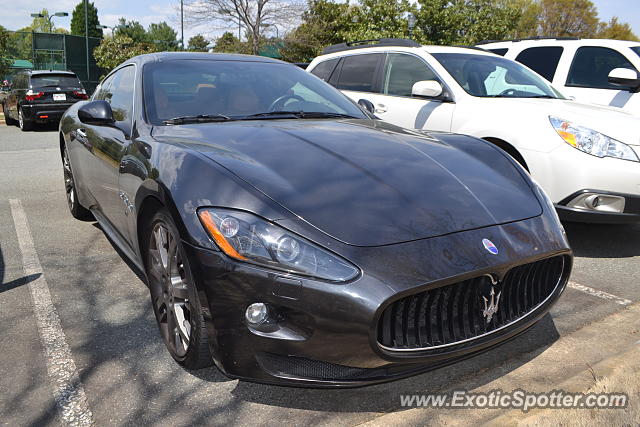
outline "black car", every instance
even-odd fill
[[[3,104],[3,109],[7,125],[18,124],[23,131],[32,130],[37,123],[58,122],[67,108],[79,101],[88,99],[86,92],[78,78],[73,72],[67,71],[45,70],[26,70],[15,75],[11,91],[6,97]]]
[[[524,170],[507,155],[490,144],[468,136],[407,130],[378,121],[335,89],[297,66],[266,58],[223,54],[162,53],[137,56],[118,67],[99,85],[90,101],[77,103],[65,113],[60,126],[60,144],[69,208],[76,219],[95,219],[147,283],[162,338],[174,359],[190,370],[216,364],[227,376],[269,383],[315,386],[356,386],[398,378],[460,360],[504,342],[529,328],[549,310],[565,288],[572,267],[572,253],[552,204]]]

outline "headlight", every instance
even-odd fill
[[[560,119],[556,117],[550,116],[549,118],[552,125],[556,131],[566,143],[586,153],[599,157],[611,157],[639,162],[637,155],[631,147],[621,142],[586,127],[575,125],[568,121]]]
[[[229,209],[203,208],[198,211],[199,218],[207,232],[225,254],[237,260],[244,261],[267,267],[310,276],[331,281],[344,281],[354,278],[358,273],[358,269],[346,261],[306,240],[278,226],[249,213]]]

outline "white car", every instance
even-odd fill
[[[489,141],[502,148],[527,169],[552,199],[561,217],[570,221],[614,223],[640,221],[640,118],[616,108],[584,104],[567,99],[540,76],[518,63],[479,49],[437,46],[423,46],[409,40],[383,39],[376,44],[342,44],[329,47],[308,66],[308,71],[333,85],[381,119],[406,128],[469,134]]]
[[[574,98],[578,101],[618,107],[640,115],[640,78],[638,72],[640,68],[640,42],[599,39],[571,39],[538,38],[513,41],[483,43],[478,46],[492,52],[517,61],[525,65],[544,77],[565,95]]]

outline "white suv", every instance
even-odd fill
[[[479,46],[492,52],[517,61],[527,66],[551,82],[566,95],[573,97],[578,101],[618,107],[640,115],[640,78],[638,72],[640,68],[640,42],[597,39],[554,39],[537,38],[513,41],[482,43]]]
[[[333,85],[381,119],[406,128],[463,133],[490,141],[508,152],[527,169],[552,199],[562,217],[567,220],[591,222],[640,222],[640,119],[619,109],[585,104],[567,99],[541,77],[518,63],[479,49],[438,46],[423,46],[408,40],[382,39],[376,45],[353,43],[330,46],[308,66],[308,71]]]

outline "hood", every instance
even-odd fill
[[[629,145],[640,145],[640,117],[622,109],[606,106],[586,103],[570,100],[546,99],[525,99],[521,98],[513,99],[501,98],[500,101],[506,101],[505,109],[509,111],[524,111],[525,105],[538,110],[541,115],[554,116],[594,130]]]
[[[487,144],[466,136],[448,135],[448,139],[455,138],[455,144],[446,143],[433,137],[375,121],[361,120],[270,120],[155,127],[152,135],[158,140],[177,141],[203,153],[293,213],[327,234],[345,243],[360,246],[378,246],[414,240],[520,220],[540,215],[542,209],[527,182],[509,160]]]

